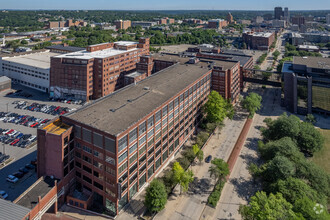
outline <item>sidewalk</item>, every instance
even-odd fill
[[[202,214],[206,204],[207,199],[214,186],[214,180],[210,178],[208,170],[212,163],[207,163],[203,162],[202,165],[198,163],[192,167],[192,169],[195,175],[195,181],[191,185],[187,193],[176,196],[174,195],[170,197],[166,205],[165,209],[156,215],[155,219],[169,219],[173,220],[180,219],[199,219]],[[221,131],[216,131],[208,143],[204,148],[204,158],[211,154],[214,158],[216,157],[227,160],[232,150],[244,124],[246,119],[246,113],[238,112],[238,113],[233,120],[225,120],[224,124],[225,124]]]

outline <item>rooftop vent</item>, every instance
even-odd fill
[[[150,87],[145,87],[142,89],[146,90],[150,90]]]

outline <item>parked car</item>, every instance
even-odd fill
[[[12,175],[20,179],[21,178],[24,176],[24,173],[20,172],[16,172]]]
[[[208,155],[210,156],[206,157],[205,162],[208,163],[212,160],[212,155]]]
[[[12,175],[8,175],[8,177],[6,179],[8,182],[15,183],[19,180],[18,178]]]
[[[0,191],[0,198],[2,199],[6,199],[8,196],[8,194],[4,191]]]
[[[18,170],[24,174],[28,173],[29,171],[27,168],[23,167],[22,167]]]
[[[30,170],[35,169],[35,166],[31,164],[27,164],[26,163],[25,168],[30,169]]]

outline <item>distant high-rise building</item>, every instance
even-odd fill
[[[285,7],[284,10],[284,21],[285,19],[288,23],[290,19],[290,15],[289,12],[288,7]]]
[[[122,29],[126,30],[127,28],[131,27],[131,21],[129,20],[118,20],[114,22],[115,25],[117,29]]]
[[[327,24],[330,24],[330,15],[329,13],[326,17],[326,20]]]
[[[226,19],[229,24],[234,23],[234,20],[232,14],[229,12],[227,15],[227,19]]]
[[[285,15],[283,13],[282,7],[275,7],[274,12],[274,18],[280,20],[281,20],[281,16]]]
[[[300,15],[299,15],[292,17],[292,24],[295,24],[299,26],[299,28],[303,25],[305,24],[305,17]]]

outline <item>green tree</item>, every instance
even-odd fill
[[[293,206],[287,201],[283,197],[280,193],[275,194],[275,195],[271,193],[268,197],[265,192],[261,191],[262,192],[258,192],[253,196],[252,196],[248,205],[240,205],[239,212],[244,220],[263,220],[267,219],[272,220],[288,220],[301,219],[297,215],[292,209]]]
[[[301,125],[300,126],[299,137],[297,137],[297,143],[301,150],[313,153],[322,149],[324,143],[324,139],[322,135],[311,123],[303,122],[299,124]]]
[[[275,60],[277,60],[280,54],[281,53],[277,50],[272,53],[274,61]]]
[[[27,45],[28,43],[28,41],[23,39],[23,41],[22,39],[20,43],[23,45]]]
[[[305,160],[296,165],[297,166],[296,173],[296,177],[299,178],[306,180],[308,184],[320,194],[323,195],[330,197],[330,175],[328,174],[321,168],[312,162],[307,160]]]
[[[249,113],[249,117],[252,118],[257,110],[259,110],[261,106],[262,97],[261,96],[257,94],[252,92],[246,97],[242,101],[242,107],[248,111]]]
[[[196,140],[196,144],[201,147],[202,147],[209,137],[209,134],[206,132],[202,131],[197,135]]]
[[[210,94],[207,101],[204,106],[203,109],[206,114],[206,118],[208,122],[210,122],[221,123],[228,114],[228,104],[226,100],[217,92],[213,90]]]
[[[307,114],[305,118],[305,121],[312,124],[316,123],[316,119],[313,114]]]
[[[193,181],[193,173],[191,170],[185,171],[184,170],[179,163],[180,162],[175,162],[173,165],[172,172],[173,170],[173,178],[175,183],[180,184],[181,192],[180,190],[180,194],[182,191],[185,192],[188,190],[189,184],[190,183]]]
[[[309,198],[307,196],[303,196],[305,197],[298,199],[294,202],[293,211],[297,213],[299,213],[307,220],[329,220],[330,218],[330,216],[327,211],[324,205],[323,208],[317,205],[317,203],[313,201]],[[318,213],[313,209],[315,208],[319,208],[317,207],[321,208]],[[322,208],[322,212],[321,210]]]
[[[200,150],[200,149],[197,144],[193,145],[192,147],[195,157],[197,154]]]
[[[198,161],[199,159],[200,164],[202,162],[204,158],[204,154],[203,150],[200,149],[197,154],[197,156],[196,154]]]
[[[324,203],[324,198],[319,198],[318,193],[302,180],[300,179],[289,177],[288,179],[284,180],[280,180],[274,184],[269,188],[271,188],[273,193],[278,192],[282,194],[284,198],[292,204],[294,204],[296,200],[302,199],[305,197],[307,197],[312,200],[320,203]]]
[[[300,119],[296,116],[292,115],[288,116],[285,112],[282,115],[275,120],[271,121],[267,123],[267,129],[261,129],[263,137],[267,140],[277,140],[287,136],[295,140],[298,136],[300,129]]]
[[[150,184],[146,190],[145,201],[144,203],[150,212],[158,212],[164,209],[167,201],[167,195],[164,184],[160,181],[158,179],[154,179]]]
[[[275,141],[269,141],[268,143],[264,144],[261,142],[259,142],[258,147],[258,149],[263,159],[267,161],[272,159],[277,155],[285,156],[286,157],[291,161],[296,162],[304,160],[304,156],[299,150],[299,149],[294,141],[289,137],[284,137],[280,139]]]
[[[224,181],[226,177],[230,173],[228,165],[225,161],[219,158],[214,158],[211,162],[212,165],[210,166],[208,171],[209,171],[211,177],[214,177],[217,183],[221,182],[219,181]]]
[[[283,156],[278,155],[271,160],[266,164],[265,163],[266,168],[263,173],[262,175],[264,179],[268,182],[274,183],[280,179],[285,179],[291,177],[295,175],[295,164],[292,162],[287,158]]]

